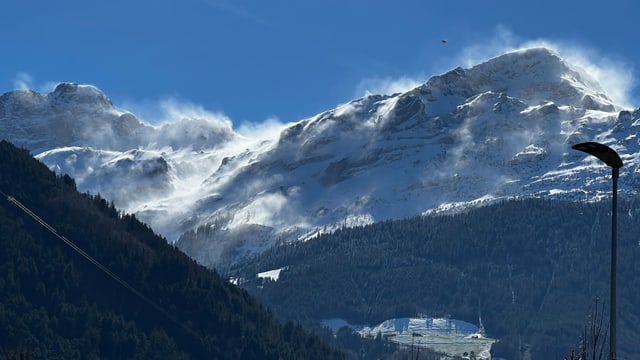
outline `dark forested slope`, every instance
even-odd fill
[[[520,358],[523,349],[530,349],[535,359],[563,358],[578,343],[590,311],[596,301],[608,303],[609,285],[611,220],[609,201],[593,204],[535,199],[501,203],[452,216],[419,217],[342,230],[306,242],[276,247],[238,268],[235,275],[249,278],[246,288],[272,307],[277,315],[290,319],[316,319],[344,318],[355,324],[376,324],[386,319],[421,314],[451,317],[477,323],[480,315],[489,335],[501,340],[494,345],[495,355],[511,359]],[[624,201],[619,204],[618,229],[618,354],[630,354],[640,337],[640,280],[638,203]],[[284,267],[288,269],[281,273],[278,282],[255,279],[255,273]]]
[[[58,177],[24,151],[3,140],[0,144],[0,221],[0,344],[5,355],[15,349],[29,353],[34,358],[61,359],[123,359],[127,358],[150,359],[321,359],[342,358],[341,354],[331,349],[293,323],[282,325],[273,319],[270,313],[244,291],[229,284],[214,272],[199,265],[158,236],[133,216],[119,213],[113,206],[100,197],[77,193],[74,181],[66,176]],[[60,237],[45,228],[8,200],[7,196],[14,197],[50,225]],[[62,241],[61,237],[71,241],[120,279],[120,283]]]

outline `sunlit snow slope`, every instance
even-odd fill
[[[304,239],[321,231],[426,213],[459,210],[501,199],[530,196],[588,200],[606,197],[610,189],[610,171],[596,159],[570,149],[575,142],[598,141],[617,149],[625,164],[621,171],[619,184],[621,197],[636,193],[639,147],[637,136],[640,112],[615,105],[588,74],[544,48],[530,48],[504,54],[467,69],[457,68],[403,94],[366,96],[304,120],[284,126],[277,137],[249,138],[239,135],[223,115],[176,114],[170,122],[154,126],[139,121],[135,116],[117,108],[96,87],[63,83],[47,96],[31,91],[13,91],[0,96],[0,133],[7,140],[28,148],[42,161],[56,171],[74,176],[80,190],[101,194],[126,212],[132,212],[204,265],[216,266],[262,250],[280,242]]]

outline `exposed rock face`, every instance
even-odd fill
[[[0,96],[0,130],[7,140],[28,148],[50,167],[75,177],[81,190],[102,194],[127,212],[133,212],[205,265],[216,265],[261,251],[280,241],[293,241],[335,228],[440,211],[453,211],[513,197],[538,196],[583,200],[605,196],[609,190],[606,171],[596,162],[569,148],[574,143],[596,140],[613,146],[624,157],[620,185],[621,196],[636,192],[639,145],[637,136],[640,112],[618,109],[586,73],[572,66],[547,49],[535,48],[507,53],[468,69],[457,68],[403,94],[366,96],[283,128],[277,139],[247,139],[233,132],[230,121],[180,117],[159,127],[144,124],[133,115],[114,108],[107,97],[91,85],[62,84],[46,97],[32,91],[16,91]]]

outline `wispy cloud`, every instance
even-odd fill
[[[637,84],[637,80],[634,71],[633,66],[626,61],[619,58],[614,58],[597,50],[584,47],[579,47],[564,43],[558,43],[554,49],[558,54],[572,64],[583,69],[599,83],[606,95],[610,97],[616,104],[627,107],[632,107],[635,102],[633,91]]]
[[[494,31],[494,35],[485,42],[473,44],[462,49],[460,53],[454,57],[453,62],[456,66],[471,67],[503,53],[518,49],[524,41],[520,39],[508,29],[503,26],[498,26]]]
[[[177,120],[194,119],[203,120],[207,120],[213,123],[220,124],[220,127],[227,128],[231,128],[232,124],[230,119],[227,116],[220,112],[212,112],[199,105],[190,102],[180,101],[173,98],[169,98],[161,101],[159,105],[164,117],[160,121],[160,123],[173,122]]]
[[[26,72],[18,72],[14,77],[13,81],[13,85],[14,89],[19,90],[34,90],[39,92],[43,94],[46,94],[52,91],[59,82],[53,82],[37,83],[35,77],[30,74]]]
[[[357,85],[356,90],[355,97],[361,97],[366,95],[379,94],[389,95],[391,94],[405,92],[410,90],[422,84],[424,79],[413,78],[407,76],[403,76],[398,78],[387,77],[381,78],[368,78],[363,80]]]
[[[205,3],[212,7],[232,15],[252,22],[257,24],[264,25],[268,25],[268,22],[261,16],[254,12],[250,11],[243,7],[239,6],[236,2],[225,0],[205,0]]]
[[[631,64],[623,59],[612,56],[592,47],[569,40],[540,38],[531,40],[521,38],[502,25],[495,28],[494,36],[484,43],[478,43],[465,48],[452,60],[457,66],[470,67],[506,52],[513,51],[519,49],[543,46],[552,50],[569,63],[584,70],[598,82],[606,94],[617,104],[623,106],[630,106],[633,102],[632,90],[636,85],[636,78]]]
[[[241,135],[248,138],[255,139],[273,139],[277,138],[284,129],[291,124],[282,123],[279,119],[275,117],[271,117],[262,122],[258,123],[252,122],[244,122],[237,128],[237,132]]]
[[[175,97],[165,97],[160,99],[136,101],[125,101],[122,106],[123,110],[130,112],[144,122],[151,125],[157,126],[189,119],[196,120],[205,120],[218,125],[222,128],[231,128],[232,124],[231,119],[221,112],[216,112],[205,109],[202,105],[195,104],[189,101],[179,99]]]
[[[16,75],[14,79],[14,88],[20,90],[26,90],[31,89],[33,81],[33,77],[26,73],[22,72],[17,74]]]
[[[627,107],[634,103],[633,91],[637,81],[633,67],[630,62],[584,44],[569,40],[540,38],[536,39],[525,39],[519,36],[506,27],[501,25],[495,28],[493,36],[481,43],[477,43],[463,48],[458,54],[453,56],[447,63],[448,68],[444,67],[439,72],[423,76],[413,75],[407,75],[399,77],[375,77],[364,79],[356,85],[355,97],[359,97],[369,94],[389,94],[407,91],[425,82],[431,76],[438,75],[459,66],[468,68],[510,51],[526,48],[544,46],[555,52],[570,64],[584,70],[596,80],[604,91],[616,104]]]

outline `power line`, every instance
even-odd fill
[[[6,194],[0,190],[0,194],[6,197],[6,199],[24,212],[62,241],[114,280],[155,309],[161,313],[174,323],[184,330],[192,336],[201,341],[201,339],[192,329],[188,328],[151,299],[146,296],[124,280],[122,279],[105,266],[91,256],[66,237],[60,234],[51,226],[14,197]]]

